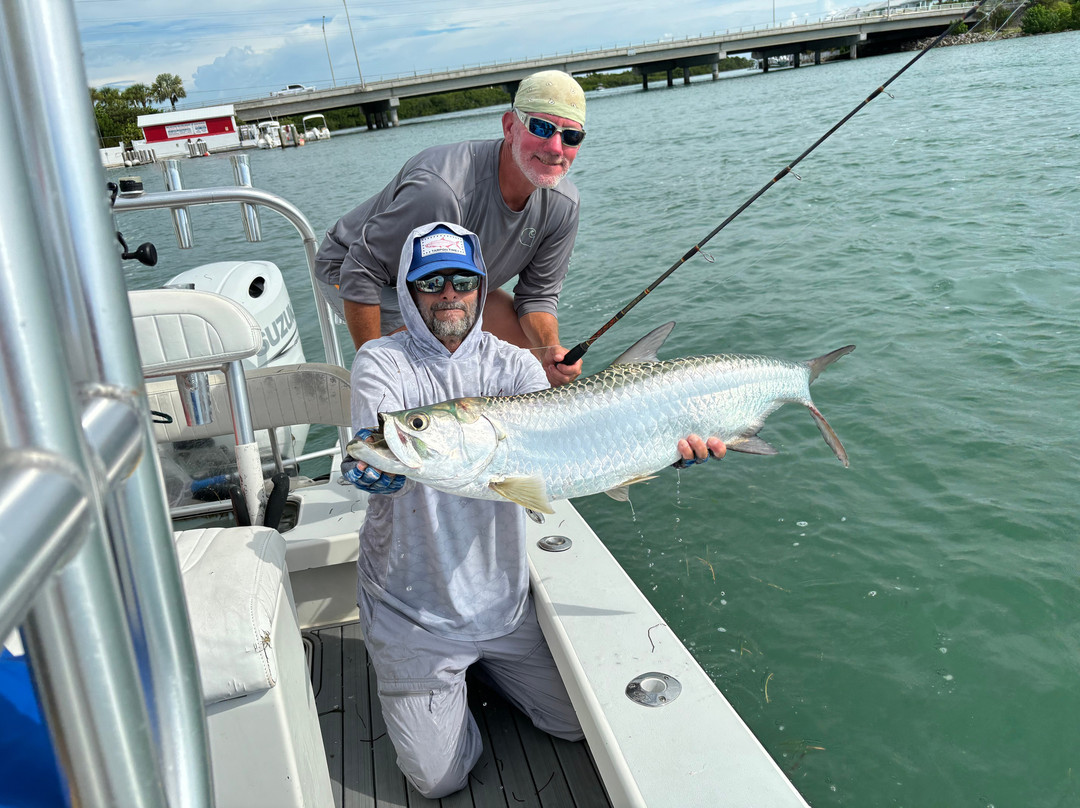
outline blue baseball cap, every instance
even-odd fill
[[[474,248],[471,240],[454,232],[448,228],[440,225],[427,234],[415,239],[413,246],[413,257],[406,278],[407,283],[445,269],[457,269],[485,276],[484,270],[478,266],[474,258]]]

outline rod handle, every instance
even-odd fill
[[[588,351],[589,346],[586,342],[582,342],[573,348],[567,353],[562,361],[558,363],[564,366],[571,366],[577,363],[584,355]]]

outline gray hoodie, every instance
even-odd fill
[[[463,498],[408,481],[396,495],[372,495],[360,534],[359,584],[369,595],[435,633],[446,637],[477,641],[502,636],[516,629],[523,617],[529,588],[524,508],[514,503]],[[376,427],[378,412],[396,411],[466,396],[513,395],[537,391],[549,387],[544,370],[532,354],[482,331],[482,313],[488,282],[481,284],[476,323],[455,352],[450,353],[425,325],[404,280],[412,258],[414,241],[441,223],[437,222],[414,229],[401,249],[396,294],[407,330],[365,343],[357,353],[351,370],[353,429]],[[478,266],[484,267],[478,238],[466,229],[445,222],[445,226],[472,241]]]

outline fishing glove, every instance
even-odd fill
[[[358,488],[373,494],[389,494],[399,491],[403,486],[406,480],[405,476],[382,472],[369,466],[362,470],[357,470],[357,461],[351,458],[342,462],[340,468],[343,478]],[[373,432],[369,429],[359,429],[352,440],[366,440]]]
[[[707,456],[703,458],[694,458],[689,460],[682,458],[672,464],[672,467],[676,469],[684,469],[698,464],[705,463],[710,458],[717,458],[709,449]]]
[[[342,477],[358,488],[373,494],[387,494],[399,491],[403,486],[406,480],[405,476],[382,472],[369,466],[362,470],[357,469],[357,460],[350,460],[340,463]]]

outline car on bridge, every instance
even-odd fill
[[[306,86],[301,84],[291,84],[281,90],[271,92],[270,95],[273,97],[313,92],[315,88],[310,86]]]

